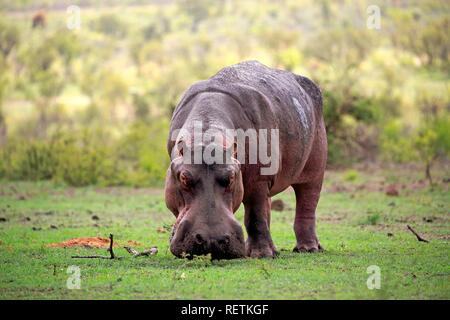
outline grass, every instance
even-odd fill
[[[4,182],[0,184],[0,217],[7,220],[0,223],[0,299],[7,299],[446,299],[450,299],[449,266],[449,200],[448,183],[441,182],[432,189],[421,182],[422,171],[414,167],[385,169],[373,167],[365,169],[355,169],[356,179],[348,179],[348,171],[328,171],[317,214],[318,237],[326,250],[317,254],[291,252],[296,243],[292,228],[294,213],[293,209],[272,213],[272,237],[281,254],[277,259],[243,259],[227,261],[211,261],[206,257],[198,257],[192,260],[175,259],[168,249],[170,233],[158,233],[156,229],[166,227],[175,220],[165,206],[163,190],[120,188],[71,188],[47,182]],[[123,260],[72,259],[71,255],[107,255],[106,249],[68,248],[50,248],[45,245],[77,237],[100,236],[107,237],[112,232],[117,242],[139,241],[138,251],[150,246],[158,246],[160,252],[155,256],[133,259],[121,246],[115,249],[116,255],[123,256]],[[367,268],[373,264],[381,268],[381,289],[368,290],[366,283],[368,277]],[[77,265],[81,272],[81,290],[67,290],[68,266]],[[274,198],[281,199],[294,208],[295,200],[293,192],[288,190]],[[405,227],[411,225],[431,243],[420,242]],[[386,196],[385,188],[393,183],[399,190],[399,197]],[[442,169],[434,171],[435,180],[443,181],[450,171]],[[237,213],[238,221],[243,222],[243,207]],[[91,219],[95,214],[100,220]]]

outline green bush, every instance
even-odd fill
[[[137,122],[124,137],[112,140],[109,134],[101,130],[61,131],[56,133],[46,140],[38,140],[29,142],[22,139],[9,139],[8,144],[1,154],[0,163],[0,177],[12,180],[46,180],[51,179],[64,182],[73,186],[100,185],[163,186],[166,171],[170,162],[165,146],[161,141],[165,140],[167,134],[168,122],[162,121],[151,126],[142,122]]]
[[[335,165],[347,165],[357,161],[366,160],[374,158],[377,151],[378,141],[378,131],[376,127],[382,117],[382,112],[376,100],[358,93],[354,93],[352,89],[340,84],[333,84],[330,89],[323,91],[323,114],[327,133],[328,149],[328,164]]]
[[[417,157],[416,156],[411,138],[412,134],[412,128],[409,128],[403,124],[400,120],[391,120],[385,124],[382,128],[382,132],[380,138],[380,144],[381,158],[386,161],[401,163],[413,160]]]
[[[450,116],[447,114],[439,118],[436,118],[430,121],[424,121],[413,140],[413,144],[421,161],[425,166],[425,175],[431,185],[433,182],[431,175],[431,168],[436,161],[440,158],[448,158],[450,151],[450,139],[449,135],[450,121]]]
[[[58,159],[54,177],[57,180],[61,180],[73,186],[82,186],[96,184],[102,174],[102,167],[106,154],[105,147],[94,140],[92,136],[88,131],[84,131],[81,136],[81,139],[76,139],[74,135],[63,135],[59,136],[53,146],[53,150]]]
[[[357,171],[353,170],[348,170],[345,175],[345,180],[349,181],[353,181],[357,180],[359,176]]]
[[[91,26],[94,30],[107,35],[118,38],[123,38],[127,34],[128,30],[127,26],[117,15],[113,14],[104,14],[94,21],[91,22]]]
[[[151,124],[145,123],[141,121],[137,121],[129,130],[125,136],[119,142],[117,155],[122,165],[126,167],[127,176],[124,180],[128,184],[136,186],[161,185],[164,181],[167,168],[170,163],[166,148],[165,141],[168,135],[169,121],[162,121]]]
[[[2,152],[1,166],[2,170],[1,170],[3,177],[13,180],[43,180],[52,178],[54,174],[54,169],[58,161],[48,142],[35,141],[27,144],[25,141],[18,141],[14,139],[10,139],[8,145]]]

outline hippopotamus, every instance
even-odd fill
[[[289,72],[268,67],[256,61],[248,61],[226,67],[210,78],[193,84],[185,93],[176,107],[172,116],[167,147],[171,162],[166,174],[165,201],[168,208],[176,217],[170,239],[170,251],[177,257],[189,257],[211,254],[211,259],[230,259],[244,257],[273,257],[279,254],[270,234],[271,197],[292,186],[297,200],[293,227],[296,238],[295,252],[316,252],[322,249],[315,230],[315,213],[321,190],[327,156],[327,141],[322,109],[322,94],[320,88],[312,81],[306,77]],[[250,142],[258,134],[256,147],[267,146],[270,150],[272,163],[268,164],[267,159],[255,159],[255,146]],[[244,222],[248,237],[245,241],[242,227],[234,216],[242,202],[245,209]],[[201,157],[208,150],[215,161]],[[197,139],[194,135],[207,132],[207,138]],[[244,138],[231,134],[236,131],[244,133]]]

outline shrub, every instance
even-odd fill
[[[102,129],[90,130],[86,129],[82,130],[60,131],[43,140],[27,141],[23,138],[10,138],[6,146],[0,154],[0,177],[12,180],[46,180],[51,179],[64,182],[73,186],[102,185],[163,186],[165,175],[170,160],[163,142],[166,138],[169,125],[168,121],[159,121],[150,125],[138,120],[122,138],[112,139],[110,134]]]
[[[151,124],[148,124],[138,120],[129,130],[125,136],[119,142],[117,156],[124,167],[126,167],[127,174],[126,183],[136,186],[161,185],[164,181],[167,168],[170,163],[165,144],[160,142],[165,141],[168,134],[169,125],[168,121],[162,121]]]
[[[117,15],[113,14],[104,14],[95,21],[91,22],[91,27],[95,30],[106,35],[112,36],[118,38],[122,38],[126,35],[128,31],[127,29],[127,25],[122,22]]]
[[[57,180],[62,180],[73,186],[83,186],[95,184],[99,181],[99,178],[102,173],[102,166],[106,156],[105,147],[99,143],[95,143],[92,134],[85,130],[81,135],[81,139],[76,139],[74,135],[68,134],[63,134],[57,138],[53,146],[53,150],[58,159],[54,177]]]
[[[385,124],[382,128],[382,132],[380,138],[380,147],[382,159],[386,161],[390,161],[394,162],[401,163],[413,160],[417,157],[413,148],[411,137],[412,133],[412,129],[407,127],[399,120],[391,120]]]
[[[359,176],[357,171],[353,170],[348,170],[345,175],[345,180],[350,181],[354,181],[358,179],[358,175]]]
[[[414,138],[414,147],[419,155],[420,160],[425,164],[425,175],[431,185],[433,183],[431,175],[431,168],[432,166],[438,158],[445,158],[449,156],[450,150],[450,139],[449,134],[450,122],[450,118],[447,114],[447,116],[423,123],[418,132]]]
[[[323,113],[327,133],[328,147],[328,164],[341,165],[346,165],[355,161],[366,160],[372,160],[375,156],[378,145],[378,130],[376,130],[376,125],[381,117],[381,113],[375,100],[357,93],[352,92],[352,89],[340,85],[336,88],[331,88],[323,92]]]
[[[52,178],[54,174],[54,169],[57,165],[57,159],[48,142],[35,141],[27,144],[25,141],[18,141],[15,139],[10,139],[7,146],[2,153],[1,165],[2,169],[2,175],[7,178],[13,180],[17,180],[21,179],[26,180],[43,180]]]

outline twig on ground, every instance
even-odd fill
[[[131,247],[124,246],[124,250],[125,249],[130,253],[134,255],[132,256],[136,256],[140,253],[138,252],[133,248]]]
[[[409,225],[407,225],[407,228],[417,237],[418,241],[427,242],[428,244],[429,240],[427,240],[422,237]]]
[[[131,247],[125,247],[127,246],[123,247],[130,253],[134,256],[132,257],[135,258],[139,256],[142,256],[155,255],[158,251],[157,247],[153,247],[148,250],[147,250],[140,252],[140,253],[133,248]]]
[[[92,258],[107,259],[111,259],[111,257],[96,255],[92,255],[88,256],[72,256],[72,258]]]
[[[110,246],[108,250],[110,253],[111,259],[114,259],[115,255],[114,257],[113,246],[113,234],[110,234]]]
[[[114,255],[113,248],[113,234],[110,234],[110,245],[108,249],[107,250],[110,254],[110,256],[109,257],[105,256],[94,255],[86,256],[72,256],[72,258],[90,258],[109,259],[121,259],[121,257],[118,257]]]

